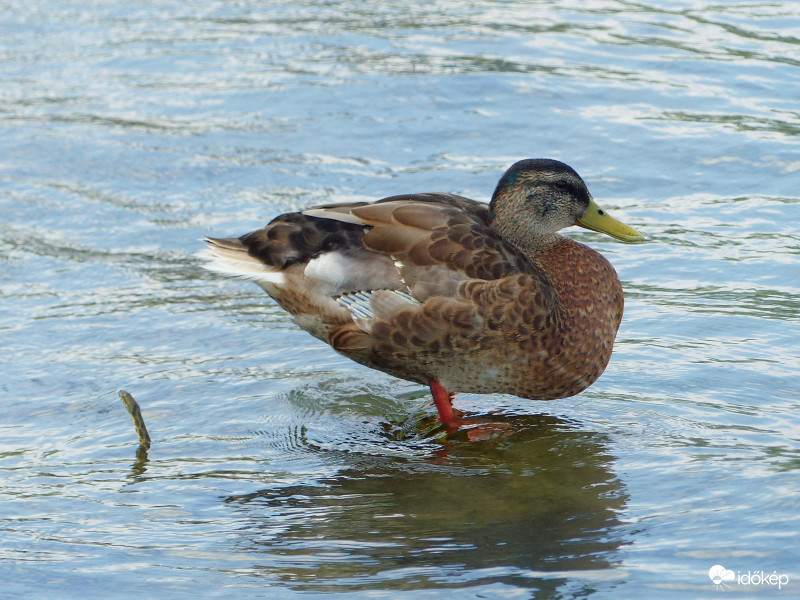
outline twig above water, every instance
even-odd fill
[[[133,420],[136,431],[139,438],[140,446],[146,450],[150,448],[151,440],[143,419],[140,406],[130,393],[124,390],[120,390],[119,394]]]

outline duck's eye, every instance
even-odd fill
[[[554,185],[558,189],[562,191],[567,191],[569,188],[569,184],[566,180],[562,179],[556,181]]]

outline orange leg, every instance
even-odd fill
[[[452,402],[454,394],[448,393],[447,389],[437,380],[431,379],[429,382],[430,389],[439,415],[440,420],[446,429],[450,432],[457,430],[461,424],[461,419],[452,406]]]
[[[456,431],[462,426],[469,426],[473,427],[467,432],[467,438],[471,441],[478,441],[494,439],[511,431],[511,424],[494,422],[478,417],[472,417],[464,418],[462,412],[453,408],[452,403],[454,394],[448,393],[447,389],[437,380],[431,379],[429,384],[440,420],[449,434]]]

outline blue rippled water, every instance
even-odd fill
[[[11,0],[0,7],[0,597],[119,598],[161,597],[660,598],[753,597],[800,595],[800,383],[800,194],[800,4],[789,1],[435,1],[413,6],[391,2],[62,2]],[[520,157],[563,159],[582,174],[599,203],[647,235],[643,245],[625,245],[586,231],[567,232],[609,256],[626,288],[626,313],[610,366],[597,384],[574,398],[538,404],[503,395],[460,395],[460,409],[501,412],[515,430],[499,440],[473,443],[439,435],[426,390],[352,364],[295,327],[257,287],[205,273],[195,255],[205,234],[240,235],[284,211],[324,202],[371,199],[404,192],[448,191],[486,200],[503,170]],[[117,390],[138,398],[154,440],[149,452],[141,452]],[[716,586],[708,574],[714,564],[732,572]]]

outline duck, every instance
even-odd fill
[[[207,269],[256,283],[285,310],[298,326],[358,364],[429,387],[441,423],[449,434],[470,423],[453,405],[455,393],[508,394],[531,400],[549,400],[577,395],[594,383],[607,367],[623,314],[623,289],[616,271],[603,254],[558,232],[574,224],[628,243],[644,241],[641,233],[611,216],[595,202],[584,181],[572,167],[553,159],[523,159],[510,166],[501,177],[488,204],[451,193],[416,193],[395,195],[372,202],[325,204],[279,215],[263,227],[239,237],[205,238]]]

